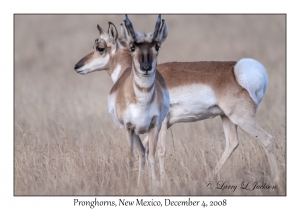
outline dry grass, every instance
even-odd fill
[[[127,145],[122,131],[116,126],[108,113],[107,96],[112,84],[106,72],[97,72],[84,76],[74,73],[74,64],[91,50],[94,39],[98,36],[96,23],[106,29],[110,20],[117,25],[124,19],[124,15],[41,15],[15,15],[15,94],[14,175],[14,195],[189,195],[286,195],[286,105],[285,68],[286,58],[285,15],[162,15],[169,25],[169,35],[160,52],[159,62],[176,61],[221,60],[237,60],[243,57],[252,57],[263,63],[269,74],[269,86],[257,113],[257,117],[262,127],[274,137],[276,145],[275,149],[280,171],[280,179],[276,190],[257,189],[252,191],[237,189],[233,192],[229,190],[207,189],[207,182],[225,181],[229,185],[240,185],[242,181],[254,182],[258,181],[273,185],[270,175],[269,165],[263,148],[251,137],[239,129],[239,146],[215,179],[210,173],[225,149],[225,139],[220,118],[193,123],[175,124],[168,133],[166,164],[168,179],[165,187],[152,191],[148,186],[148,176],[146,171],[142,186],[138,188],[128,188],[126,149]],[[152,31],[156,19],[156,15],[129,16],[137,31]],[[138,167],[137,161],[134,167]]]

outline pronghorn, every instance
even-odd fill
[[[210,118],[220,115],[222,120],[226,141],[226,145],[224,153],[214,169],[214,174],[217,174],[233,152],[238,147],[237,126],[239,126],[245,131],[258,140],[265,149],[274,180],[278,180],[278,168],[276,158],[274,152],[274,143],[271,135],[270,135],[260,127],[255,117],[256,110],[263,97],[268,83],[268,79],[265,68],[257,61],[249,58],[245,58],[238,61],[228,62],[175,62],[159,64],[156,69],[164,76],[170,97],[170,104],[169,113],[164,121],[159,135],[158,148],[161,176],[164,177],[164,158],[166,150],[166,136],[167,128],[178,122],[192,122]],[[114,82],[120,77],[127,67],[131,65],[131,57],[122,38],[118,38],[117,30],[114,26],[114,35],[109,31],[109,35],[101,30],[100,35],[99,42],[110,42],[105,44],[106,46],[114,45],[113,50],[109,47],[105,48],[105,51],[109,56],[105,67],[99,67],[91,65],[97,60],[101,61],[103,58],[95,55],[101,54],[101,50],[96,50],[87,55],[76,64],[75,69],[78,73],[82,73],[86,74],[98,70],[106,70]],[[121,31],[125,37],[128,36],[122,23]],[[146,136],[145,142],[146,147],[148,139]]]
[[[139,168],[138,185],[141,178],[141,174],[144,169],[145,161],[145,149],[139,137],[140,134],[148,133],[149,143],[149,151],[148,160],[150,164],[152,180],[157,182],[155,171],[155,153],[160,129],[163,121],[168,112],[170,103],[169,96],[164,79],[160,73],[156,71],[158,52],[161,45],[167,37],[167,27],[164,21],[159,14],[153,33],[144,34],[136,33],[126,14],[126,30],[128,31],[126,40],[130,50],[131,50],[132,62],[131,68],[127,68],[122,75],[113,86],[109,94],[108,99],[109,112],[117,124],[125,130],[126,136],[130,146],[128,157],[130,166],[132,167],[133,145],[135,143],[139,151]]]

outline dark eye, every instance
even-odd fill
[[[97,47],[97,49],[99,52],[103,52],[105,49],[106,48]]]
[[[133,53],[135,50],[135,46],[131,46],[130,49]]]
[[[155,48],[157,52],[158,50],[159,52],[160,46],[156,44]]]

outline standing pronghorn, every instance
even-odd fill
[[[132,60],[132,64],[131,68],[127,68],[122,75],[113,86],[109,94],[108,99],[109,112],[117,124],[121,127],[125,129],[126,135],[130,148],[128,156],[130,165],[132,168],[133,146],[135,142],[139,151],[139,170],[138,183],[140,182],[141,176],[145,163],[145,149],[139,137],[140,134],[148,133],[149,143],[149,152],[148,159],[150,163],[152,179],[156,182],[156,177],[154,165],[155,163],[155,154],[158,136],[163,121],[168,112],[170,103],[169,96],[164,80],[161,74],[156,71],[158,51],[162,42],[166,39],[167,33],[167,27],[163,19],[162,22],[159,14],[153,33],[145,34],[136,33],[126,14],[126,19],[125,23],[128,36],[126,40],[131,51]]]
[[[237,126],[239,126],[259,141],[264,148],[267,154],[272,174],[275,180],[278,179],[278,170],[276,158],[274,152],[274,143],[271,136],[260,127],[255,118],[256,110],[263,96],[268,83],[268,79],[265,69],[259,62],[252,59],[242,59],[237,62],[174,62],[161,64],[157,66],[158,71],[164,76],[170,96],[170,106],[166,121],[163,122],[159,137],[158,148],[161,176],[164,177],[164,158],[166,150],[166,136],[167,128],[178,122],[192,122],[210,118],[220,115],[222,120],[226,141],[225,151],[215,167],[214,172],[216,174],[226,162],[234,150],[238,147]],[[78,73],[85,74],[98,70],[107,70],[114,83],[120,77],[128,66],[131,66],[132,58],[122,38],[118,38],[118,34],[116,29],[110,22],[108,34],[98,27],[100,33],[100,37],[96,43],[96,49],[82,59],[76,64],[75,69]],[[124,36],[128,37],[124,24],[121,28]],[[102,62],[103,66],[95,65]]]

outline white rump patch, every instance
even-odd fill
[[[239,60],[235,66],[234,67],[234,71],[237,82],[244,88],[248,91],[251,97],[256,104],[256,106],[258,106],[262,99],[264,95],[266,88],[268,84],[268,77],[265,69],[263,65],[257,61],[253,59],[248,58],[244,58],[240,60]]]

